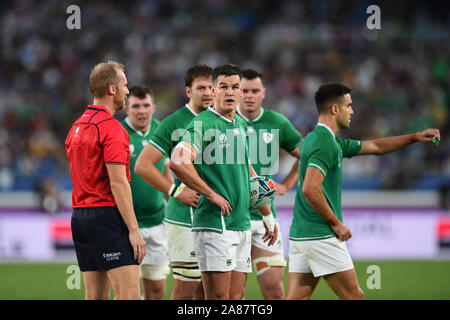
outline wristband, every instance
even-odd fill
[[[326,221],[330,226],[334,226],[338,224],[339,222],[339,221],[336,216],[336,215],[333,214],[331,218],[330,218]]]
[[[274,232],[274,229],[275,221],[271,212],[270,214],[266,216],[262,216],[264,224],[266,225],[269,231],[270,232]]]
[[[184,183],[181,183],[180,186],[179,185],[177,189],[176,187],[176,191],[174,193],[173,197],[175,198],[179,197],[178,196],[183,190],[185,186]]]
[[[175,191],[176,193],[177,186],[173,183],[169,189],[168,194],[168,196],[172,196],[173,198]]]

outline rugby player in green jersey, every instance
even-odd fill
[[[300,153],[301,135],[284,115],[274,111],[262,108],[262,103],[266,93],[262,74],[252,69],[243,70],[243,78],[241,83],[243,96],[237,110],[238,114],[248,123],[249,146],[255,148],[250,154],[250,161],[257,174],[270,178],[278,171],[279,159],[279,147],[292,155],[296,160],[289,173],[281,184],[276,184],[277,194],[282,195],[286,193],[296,185],[298,180],[298,160]],[[261,290],[265,299],[272,300],[284,298],[283,277],[286,264],[281,233],[278,224],[278,239],[273,246],[269,247],[260,239],[265,232],[262,217],[257,210],[250,210],[252,239],[251,256]],[[276,211],[272,200],[270,207],[276,220]]]
[[[133,204],[140,232],[146,244],[146,254],[140,266],[140,274],[143,291],[143,299],[148,300],[159,300],[164,297],[166,277],[170,273],[169,265],[167,237],[163,223],[164,213],[164,195],[159,191],[148,185],[141,177],[134,173],[134,167],[138,156],[148,143],[151,133],[156,131],[159,125],[159,121],[153,118],[155,107],[150,88],[144,85],[130,87],[125,110],[127,117],[121,122],[129,135],[130,159],[131,185]],[[168,179],[172,178],[164,157],[155,165]]]
[[[415,142],[431,142],[435,136],[440,141],[440,133],[438,129],[428,129],[413,134],[362,141],[346,139],[336,136],[340,129],[348,129],[353,112],[351,94],[351,89],[342,84],[332,83],[321,85],[315,95],[315,100],[319,115],[317,127],[303,139],[300,158],[299,180],[294,209],[294,216],[290,231],[289,254],[289,271],[286,299],[309,299],[322,276],[328,285],[340,299],[363,299],[364,295],[359,286],[352,260],[344,242],[352,237],[351,230],[343,223],[341,205],[342,173],[342,158],[360,155],[381,155],[401,149]]]
[[[206,299],[241,299],[243,292],[247,273],[251,272],[251,242],[249,200],[249,176],[257,176],[249,162],[247,138],[247,123],[235,112],[242,95],[241,84],[242,73],[236,65],[222,65],[213,70],[213,92],[215,104],[192,121],[188,127],[188,132],[174,150],[171,157],[170,167],[185,184],[201,194],[194,216],[192,229],[194,234],[195,247],[197,252],[204,290]],[[276,242],[278,230],[269,206],[267,205],[260,209],[266,229],[263,240],[269,246]]]
[[[203,290],[200,283],[201,278],[191,230],[193,212],[199,197],[197,193],[184,185],[175,177],[175,183],[163,175],[155,165],[166,156],[170,157],[173,149],[185,133],[185,129],[192,119],[213,104],[212,90],[212,68],[205,65],[196,65],[187,70],[185,77],[185,86],[186,94],[189,99],[187,104],[164,119],[156,131],[152,134],[149,142],[140,155],[136,163],[135,172],[154,188],[169,196],[168,203],[164,220],[168,237],[170,259],[174,278],[171,299],[178,300],[203,299]]]

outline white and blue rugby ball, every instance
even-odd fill
[[[250,204],[249,208],[252,210],[258,209],[268,204],[274,198],[275,190],[275,183],[270,179],[266,177],[262,176],[256,176],[250,178]]]

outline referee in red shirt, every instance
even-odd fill
[[[113,288],[115,299],[140,299],[139,276],[139,266],[145,254],[145,243],[140,235],[133,207],[131,191],[129,183],[131,179],[129,165],[130,155],[128,134],[121,124],[113,116],[116,111],[124,108],[124,101],[128,94],[127,81],[122,64],[112,61],[95,65],[89,79],[89,86],[94,98],[93,105],[89,105],[83,114],[73,125],[66,138],[66,149],[69,161],[73,187],[72,199],[73,211],[71,223],[73,239],[79,266],[84,278],[86,299],[109,299],[109,286]]]

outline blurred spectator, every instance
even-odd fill
[[[53,1],[21,0],[0,3],[0,190],[30,190],[46,177],[52,177],[59,188],[71,188],[67,161],[64,151],[64,141],[70,125],[79,115],[80,106],[90,104],[88,88],[84,80],[97,62],[112,59],[122,61],[126,66],[129,85],[146,82],[154,89],[156,102],[159,107],[155,117],[161,119],[185,103],[183,77],[187,68],[196,63],[218,64],[232,62],[244,68],[253,67],[264,71],[268,92],[264,107],[284,113],[304,136],[313,129],[317,117],[313,99],[314,93],[321,82],[342,81],[353,88],[355,126],[345,132],[346,137],[372,138],[423,129],[430,126],[439,128],[443,138],[440,147],[416,145],[402,152],[373,159],[361,158],[344,167],[344,188],[429,188],[438,189],[450,180],[450,144],[448,140],[450,100],[449,33],[449,2],[374,1],[382,8],[382,29],[374,32],[365,29],[368,1],[305,1],[141,0],[130,3],[118,1],[76,1],[81,10],[81,30],[68,30],[65,23],[68,16],[65,12],[71,1]]]

